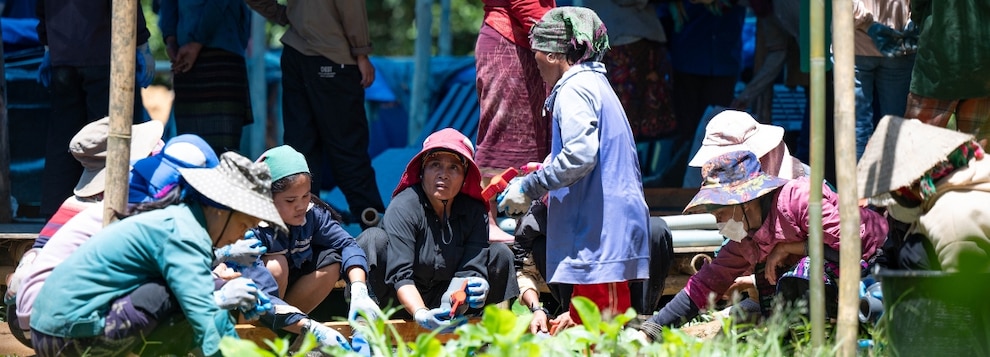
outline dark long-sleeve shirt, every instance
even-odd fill
[[[111,0],[37,0],[36,9],[39,22],[37,29],[39,40],[42,44],[48,46],[52,66],[98,66],[110,64],[112,20],[111,15]],[[150,36],[141,7],[137,6],[136,17],[137,45],[147,43]]]
[[[487,262],[489,253],[487,208],[483,203],[459,193],[449,204],[451,213],[446,225],[432,208],[423,190],[418,184],[404,190],[393,198],[381,222],[389,238],[387,254],[386,283],[397,289],[413,283],[421,293],[429,297],[435,289],[439,293],[445,291],[451,278],[473,276],[487,278]]]

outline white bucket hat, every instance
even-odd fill
[[[709,160],[723,154],[735,151],[749,151],[754,153],[757,158],[762,157],[778,146],[783,141],[784,129],[778,126],[762,124],[758,122],[748,113],[735,110],[725,110],[710,119],[706,127],[704,140],[699,150],[690,161],[688,165],[694,167],[700,167]]]
[[[89,197],[102,193],[105,189],[106,166],[108,139],[110,128],[110,118],[106,117],[90,123],[85,126],[69,141],[69,152],[83,165],[84,170],[73,192],[77,197]],[[164,131],[164,123],[152,120],[131,126],[130,157],[131,162],[148,157],[159,144]]]

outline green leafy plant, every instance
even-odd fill
[[[838,351],[833,337],[822,347],[810,346],[810,324],[799,309],[780,309],[760,324],[737,323],[731,318],[713,314],[708,318],[720,320],[722,327],[720,333],[710,339],[701,339],[675,328],[663,330],[662,341],[647,343],[630,324],[637,316],[632,308],[622,314],[603,319],[600,311],[589,299],[578,297],[571,302],[584,324],[547,336],[535,335],[528,332],[532,314],[524,308],[502,309],[495,306],[487,306],[479,323],[465,324],[454,331],[458,338],[441,342],[436,331],[420,334],[413,342],[404,341],[394,326],[382,320],[375,320],[365,323],[352,323],[352,330],[362,334],[376,356],[416,357],[423,356],[476,356],[480,357],[537,356],[809,356],[834,356]],[[310,335],[297,351],[290,351],[286,340],[266,341],[267,348],[259,347],[251,342],[225,338],[220,345],[224,354],[242,356],[301,356],[317,346]],[[337,347],[323,352],[336,356],[359,356],[354,352]],[[398,309],[392,309],[385,314],[390,315]],[[865,355],[873,351],[861,351]]]

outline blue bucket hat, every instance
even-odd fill
[[[183,134],[170,139],[159,153],[136,162],[131,171],[128,200],[131,203],[141,203],[154,201],[161,198],[173,188],[177,186],[181,178],[178,168],[212,168],[218,165],[219,161],[217,156],[210,146],[200,137],[192,134]]]
[[[742,204],[756,199],[786,184],[788,180],[772,176],[763,172],[756,155],[749,151],[733,151],[718,156],[707,161],[702,167],[703,184],[698,192],[682,212],[686,214],[704,212],[709,211],[709,205],[725,206]]]

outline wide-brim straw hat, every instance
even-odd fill
[[[857,165],[858,192],[859,198],[869,198],[908,186],[922,177],[924,173],[940,162],[946,160],[949,153],[975,138],[971,135],[927,124],[915,119],[906,119],[889,115],[881,119],[869,140],[864,152]]]
[[[82,165],[84,169],[72,193],[79,197],[90,197],[104,192],[105,188],[107,151],[110,126],[110,118],[106,117],[90,123],[85,126],[70,140],[69,151]],[[129,160],[132,162],[147,157],[158,145],[164,132],[164,123],[152,120],[141,124],[132,125],[131,134]]]
[[[684,209],[685,214],[708,212],[712,206],[722,206],[742,204],[756,199],[777,189],[787,183],[787,179],[780,178],[764,173],[755,154],[749,151],[735,151],[720,155],[706,162],[702,167],[702,174],[704,181],[699,191]]]
[[[265,221],[287,231],[286,226],[273,203],[271,192],[271,177],[269,169],[265,163],[257,163],[235,152],[226,152],[221,155],[219,164],[213,168],[180,168],[179,171],[186,182],[194,189],[207,198],[232,209]]]
[[[778,146],[783,141],[784,129],[778,126],[762,124],[758,122],[748,113],[736,110],[724,110],[710,119],[706,126],[705,135],[699,150],[689,162],[688,166],[699,167],[709,160],[725,153],[736,151],[752,151],[758,158],[765,155]]]

